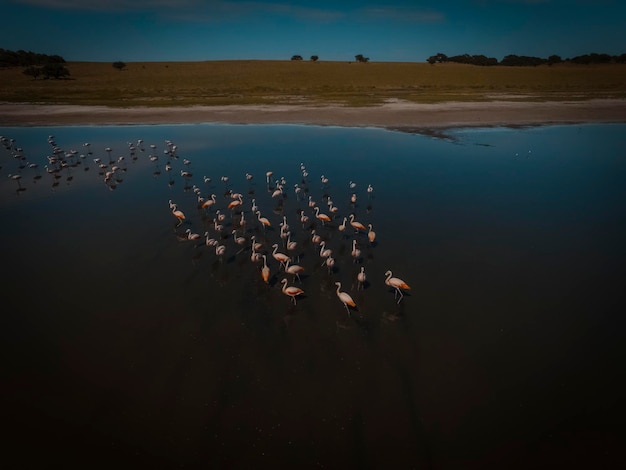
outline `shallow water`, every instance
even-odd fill
[[[623,355],[621,341],[626,229],[626,125],[596,125],[451,131],[449,140],[382,130],[303,126],[205,125],[3,128],[0,134],[16,141],[0,148],[0,215],[5,267],[3,341],[9,361],[4,376],[3,397],[15,445],[26,463],[44,453],[50,462],[108,467],[112,464],[250,468],[268,464],[284,467],[427,468],[522,467],[586,462],[614,462],[618,457],[617,406]],[[273,242],[286,252],[279,225],[285,216],[298,247],[294,254],[305,269],[300,282],[284,274],[270,254]],[[247,243],[242,253],[233,240],[232,230],[263,241],[273,278],[265,284]],[[214,210],[198,210],[194,184],[203,197],[216,193],[216,207],[226,214],[223,236],[213,230]],[[53,151],[48,135],[63,152],[78,151],[57,174],[43,168]],[[337,226],[351,213],[378,233],[374,244],[348,226],[342,234]],[[327,195],[339,209],[335,221],[322,227],[308,205],[308,195],[328,214]],[[387,269],[413,287],[398,304],[384,280]],[[337,262],[330,273],[311,238],[312,228],[325,239]],[[184,240],[185,230],[208,235],[227,247],[222,259],[203,241]],[[240,214],[225,207],[231,200],[228,190],[242,193],[245,225],[239,228]],[[305,290],[295,305],[280,291],[282,278]],[[110,156],[120,168],[106,184],[94,157],[108,163]],[[357,302],[349,314],[334,292],[336,280]],[[250,210],[252,197],[273,226],[263,231]],[[180,227],[168,207],[170,199],[187,215]],[[286,180],[283,198],[270,196],[279,178]],[[361,290],[355,276],[363,266],[369,279]],[[166,139],[177,145],[176,158],[168,158]],[[362,252],[358,261],[351,256],[353,238]],[[144,139],[132,156],[127,143]],[[181,169],[194,173],[188,180],[180,176]],[[300,209],[310,218],[303,228]],[[269,190],[265,173],[273,170]]]

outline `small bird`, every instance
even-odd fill
[[[304,292],[303,290],[297,287],[293,286],[287,286],[287,282],[288,282],[286,278],[285,278],[280,282],[283,284],[282,291],[285,294],[291,297],[294,304],[294,306],[297,302],[296,301],[296,296],[303,294]]]
[[[389,269],[385,274],[386,278],[385,280],[385,284],[394,288],[396,291],[394,294],[394,298],[399,294],[400,296],[397,302],[399,304],[403,297],[404,296],[401,289],[407,290],[411,289],[409,285],[404,281],[400,278],[392,277],[392,273]]]
[[[352,307],[356,307],[356,304],[352,298],[348,293],[340,291],[341,287],[341,282],[334,282],[337,287],[336,293],[339,299],[344,305],[347,311],[349,316],[350,316],[350,311],[349,306]]]

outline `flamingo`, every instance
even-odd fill
[[[270,221],[266,218],[261,216],[261,215],[260,211],[256,211],[256,214],[259,222],[260,222],[264,229],[265,229],[266,225],[267,227],[271,226],[271,225]]]
[[[216,245],[215,251],[216,255],[220,257],[220,260],[223,260],[223,256],[225,253],[226,249],[225,245],[218,245],[220,244]]]
[[[361,266],[360,271],[357,275],[358,287],[360,288],[364,288],[364,283],[365,285],[366,279],[365,268]]]
[[[341,282],[334,282],[337,287],[336,293],[339,299],[344,305],[347,311],[349,316],[350,316],[350,311],[349,306],[352,307],[356,307],[356,304],[352,298],[348,293],[340,291],[341,287]]]
[[[262,268],[261,269],[261,274],[264,281],[264,282],[268,283],[269,281],[270,274],[270,270],[268,266],[267,265],[266,255],[262,255],[263,260],[264,264]]]
[[[319,244],[322,240],[320,235],[316,234],[315,230],[312,230],[311,232],[312,238],[311,236],[311,241],[315,244]]]
[[[305,270],[302,266],[295,264],[290,264],[290,260],[288,259],[285,266],[285,272],[293,275],[295,280],[296,277],[300,283],[301,281],[299,274]]]
[[[273,173],[272,171],[267,171],[266,174],[267,185],[269,186],[270,182],[270,178],[272,177]]]
[[[254,242],[252,245],[252,250],[250,258],[252,262],[257,262],[261,260],[261,256],[256,250]]]
[[[353,241],[351,254],[354,259],[354,262],[357,262],[361,255],[361,250],[356,247],[357,240],[356,242],[355,238]]]
[[[242,250],[241,248],[240,253],[243,249],[243,246],[246,244],[246,238],[244,237],[239,237],[237,236],[237,232],[238,231],[234,230],[232,232],[235,243],[242,247]]]
[[[216,196],[215,194],[211,194],[211,197],[203,202],[201,206],[204,210],[205,209],[215,204],[216,202]]]
[[[301,215],[300,220],[302,224],[303,229],[304,229],[306,224],[309,220],[309,217],[303,212],[305,211],[301,211]]]
[[[331,220],[331,218],[326,214],[318,212],[321,211],[317,205],[315,208],[315,214],[316,218],[322,222],[322,225],[324,225],[324,222],[330,222]]]
[[[242,196],[241,194],[237,194],[237,200],[233,200],[233,201],[229,203],[227,207],[230,209],[233,209],[243,204]]]
[[[263,249],[263,247],[262,243],[256,242],[256,238],[253,234],[253,236],[251,236],[252,246],[255,251],[259,251]]]
[[[411,289],[409,285],[404,281],[400,278],[392,277],[392,273],[389,269],[385,274],[386,278],[385,280],[385,284],[394,288],[396,291],[394,294],[394,298],[399,294],[400,296],[397,302],[399,304],[403,297],[404,296],[401,289],[407,290]]]
[[[286,262],[290,260],[290,259],[286,254],[279,252],[277,252],[278,248],[278,244],[275,244],[271,246],[274,248],[274,249],[272,253],[273,257],[284,267]]]
[[[334,266],[335,265],[335,261],[333,257],[332,259],[332,256],[328,256],[323,264],[326,264],[329,274],[331,274]]]
[[[296,296],[299,295],[303,294],[304,292],[303,290],[297,287],[293,286],[287,286],[287,282],[288,282],[286,278],[285,278],[280,282],[283,284],[282,291],[285,294],[291,297],[294,304],[294,306],[297,302],[296,301]]]
[[[372,224],[368,224],[368,228],[369,230],[367,235],[368,237],[369,242],[372,244],[374,243],[376,236],[376,232],[374,232],[372,228]]]
[[[176,225],[177,227],[181,225],[185,219],[186,218],[183,212],[177,209],[177,208],[176,204],[172,204],[170,200],[170,207],[172,211],[172,213],[178,220],[178,224]]]
[[[338,230],[342,232],[345,230],[347,221],[347,217],[344,217],[343,220],[342,224],[341,224],[338,226]]]
[[[320,257],[325,258],[327,258],[331,256],[332,254],[332,250],[325,247],[326,245],[325,241],[321,241],[320,244]]]
[[[213,238],[209,238],[209,233],[208,231],[204,233],[205,239],[205,244],[207,247],[217,245],[218,242],[214,239]]]
[[[185,233],[187,234],[187,239],[190,240],[197,240],[201,238],[201,235],[197,233],[192,233],[191,229],[188,228]]]
[[[352,214],[349,217],[350,223],[353,228],[358,232],[359,230],[364,231],[366,231],[366,227],[361,223],[357,221],[354,220],[356,215]]]

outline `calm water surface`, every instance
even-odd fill
[[[249,468],[271,465],[281,468],[523,468],[575,464],[614,465],[622,456],[616,408],[623,393],[623,303],[626,227],[626,125],[454,130],[448,140],[381,130],[302,126],[181,125],[165,126],[2,128],[6,146],[0,148],[0,209],[4,267],[2,340],[6,358],[3,376],[4,422],[24,466],[45,459],[51,464],[97,468],[149,465]],[[273,242],[286,253],[280,225],[284,217],[298,246],[291,254],[305,269],[300,282],[285,274],[271,255]],[[249,249],[251,235],[263,243],[273,277],[265,284]],[[350,213],[378,233],[374,245],[349,226],[342,232],[337,228]],[[399,304],[384,280],[387,269],[413,287]],[[334,221],[322,227],[308,203],[308,196],[327,214],[329,196],[338,210]],[[323,264],[310,230],[322,236],[336,261],[332,272]],[[185,230],[215,238],[227,251],[221,259],[204,240],[185,240]],[[280,290],[283,277],[304,290],[295,306]],[[337,280],[358,304],[349,314],[335,294]],[[239,210],[228,210],[229,190],[242,193],[244,225]],[[47,161],[56,144],[67,164],[57,173]],[[107,183],[94,159],[120,167]],[[195,187],[203,198],[216,194],[216,204],[209,210],[198,209]],[[273,227],[261,229],[251,209],[253,199]],[[187,215],[179,227],[169,208],[170,199]],[[226,215],[221,234],[214,230],[215,209]],[[283,197],[271,197],[280,177],[285,178]],[[364,267],[368,280],[361,290],[355,276]],[[164,153],[168,140],[176,146],[177,159]],[[233,241],[232,231],[247,238],[243,249]],[[353,239],[362,253],[356,262],[351,255]],[[301,210],[310,220],[300,223]],[[181,169],[194,174],[183,179]]]

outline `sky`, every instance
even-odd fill
[[[500,59],[509,54],[546,57],[555,54],[565,58],[594,52],[618,55],[626,52],[626,3],[622,0],[368,0],[298,0],[292,1],[182,0],[1,0],[0,48],[60,55],[68,61],[189,61],[212,60],[288,60],[295,54],[307,59],[316,54],[320,60],[351,61],[357,53],[379,62],[393,61],[422,62],[432,55],[482,54]]]

